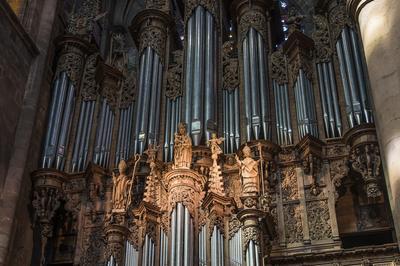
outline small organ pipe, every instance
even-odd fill
[[[339,104],[337,96],[336,87],[335,75],[334,74],[333,66],[332,62],[328,62],[328,67],[330,82],[332,90],[332,96],[334,107],[335,118],[338,135],[340,138],[342,135],[342,126],[340,112]]]
[[[291,121],[290,116],[289,101],[288,92],[288,88],[286,83],[284,86],[284,97],[285,101],[286,117],[288,128],[289,144],[293,144],[292,133]]]
[[[239,104],[240,106],[239,99],[239,90],[237,87],[234,91],[234,98],[235,114],[237,114],[233,117],[235,117],[235,144],[236,144],[235,148],[236,150],[239,149],[240,143],[240,121]]]
[[[234,92],[230,92],[229,95],[229,128],[230,132],[229,137],[230,137],[229,140],[230,149],[229,153],[233,153],[235,151],[234,147],[235,143],[235,118],[234,120],[235,113],[234,103],[235,105],[234,98]],[[239,116],[239,112],[235,115]]]
[[[165,127],[164,148],[164,161],[167,162],[169,161],[169,150],[170,132],[170,128],[172,127],[171,120],[171,108],[172,100],[168,99],[170,98],[165,97],[166,107],[165,122],[166,120]]]
[[[144,84],[145,70],[147,68],[146,66],[148,63],[148,59],[145,52],[141,54],[140,70],[138,88],[138,93],[136,109],[136,115],[134,131],[134,153],[137,153],[139,148],[139,137],[141,118],[141,112],[143,104],[143,92],[142,88]]]
[[[172,236],[171,243],[171,254],[170,259],[171,257],[170,264],[171,265],[177,265],[175,264],[176,260],[176,238],[177,224],[176,217],[177,207],[176,205],[172,212],[171,223],[171,238]]]
[[[88,102],[84,101],[82,101],[80,111],[76,136],[73,150],[72,163],[72,167],[71,171],[74,172],[77,170],[78,164],[79,151],[81,150],[81,146],[83,145],[82,131],[84,126],[88,126],[87,125],[83,125],[86,115],[87,117],[88,111],[87,113]]]
[[[325,63],[318,63],[317,66],[318,77],[321,95],[321,100],[323,115],[323,117],[325,128],[326,133],[329,138],[331,136],[331,132],[329,130],[329,120],[330,118],[327,111],[326,101],[327,97],[326,92],[326,80],[323,74],[321,65]]]
[[[325,91],[326,95],[327,103],[329,117],[330,129],[330,133],[331,131],[330,137],[335,137],[336,135],[336,125],[333,107],[333,102],[332,93],[334,93],[334,88],[331,87],[329,75],[328,63],[323,63],[323,71],[325,83]]]

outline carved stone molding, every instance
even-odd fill
[[[121,82],[123,77],[121,72],[114,68],[108,65],[103,63],[99,69],[97,75],[100,76],[101,82],[101,94],[107,101],[111,109],[115,111],[118,105],[120,89]]]
[[[168,12],[169,8],[168,3],[168,1],[164,0],[145,0],[144,3],[145,3],[144,5],[146,9],[156,9],[161,10],[165,12]]]
[[[327,62],[331,61],[331,57],[333,53],[332,50],[330,42],[329,27],[328,22],[326,17],[321,15],[316,15],[315,17],[314,15],[314,20],[315,30],[313,34],[313,38],[315,43],[315,57],[317,61],[317,63]]]
[[[240,229],[242,225],[240,221],[238,220],[240,219],[234,218],[229,221],[229,238],[231,239]]]
[[[348,161],[347,159],[344,159],[340,160],[330,161],[330,174],[332,185],[335,190],[334,192],[336,201],[339,198],[338,189],[342,184],[343,178],[344,178],[348,175],[349,169],[348,165]]]
[[[174,62],[170,64],[168,68],[167,79],[167,84],[166,88],[165,95],[172,100],[174,100],[178,97],[182,97],[182,90],[183,68],[183,51],[181,50],[177,50],[173,52],[172,52],[174,60]]]
[[[122,109],[127,108],[134,102],[137,83],[136,80],[136,72],[130,72],[124,79],[122,83],[121,99],[119,107]]]
[[[307,213],[309,225],[310,231],[310,236],[311,240],[317,240],[330,239],[332,236],[332,232],[330,222],[330,216],[329,211],[328,204],[326,200],[321,200],[319,201],[312,201],[307,203]]]

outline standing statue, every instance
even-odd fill
[[[217,138],[217,137],[216,133],[212,133],[211,138],[208,142],[209,146],[211,150],[211,157],[213,161],[213,166],[214,168],[217,164],[218,156],[223,153],[222,148],[221,150],[220,146],[224,140],[224,138]]]
[[[130,196],[130,189],[132,186],[133,180],[133,176],[131,177],[127,176],[127,170],[128,166],[124,160],[121,160],[118,166],[119,172],[118,176],[114,171],[112,174],[114,187],[113,185],[112,203],[113,201],[113,211],[125,211],[127,208],[129,204],[128,205],[128,200]]]
[[[178,128],[178,133],[175,133],[174,142],[174,167],[175,169],[180,168],[190,168],[192,160],[192,142],[190,137],[188,136],[185,123],[179,123]]]
[[[240,160],[236,154],[236,160],[239,166],[240,173],[239,173],[242,179],[242,196],[256,196],[259,191],[259,166],[258,168],[259,161],[254,160],[251,156],[251,149],[246,145],[242,151],[244,156],[244,160]]]

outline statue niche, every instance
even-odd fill
[[[179,123],[178,128],[178,133],[175,133],[174,142],[174,169],[184,168],[189,169],[191,165],[192,159],[192,143],[191,139],[188,135],[187,133],[186,124],[184,123]]]
[[[242,151],[244,156],[244,160],[240,160],[236,154],[236,160],[239,167],[239,174],[241,178],[242,182],[242,197],[253,196],[257,196],[259,192],[259,171],[258,167],[259,163],[259,160],[254,160],[251,156],[251,149],[246,145]]]

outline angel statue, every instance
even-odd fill
[[[211,157],[213,161],[213,166],[215,167],[217,164],[218,156],[223,153],[222,148],[221,150],[220,146],[224,140],[224,138],[217,138],[217,137],[216,133],[212,133],[211,138],[208,142],[209,146],[211,150]]]
[[[188,136],[185,123],[179,123],[178,128],[178,133],[175,133],[174,142],[174,167],[175,169],[180,168],[190,168],[192,160],[192,142],[190,137]]]
[[[242,151],[244,156],[244,160],[240,160],[236,154],[236,160],[239,166],[240,175],[242,179],[242,196],[257,196],[259,189],[259,160],[254,160],[251,156],[251,149],[246,145]]]

